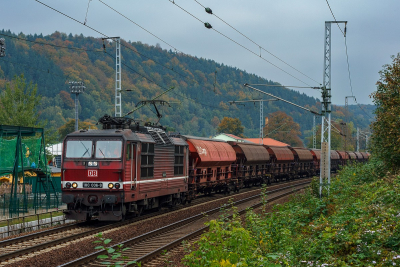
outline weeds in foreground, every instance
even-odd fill
[[[345,168],[332,180],[329,197],[319,198],[319,192],[312,186],[302,195],[294,196],[290,202],[275,206],[272,213],[264,213],[257,214],[251,210],[247,212],[243,223],[238,215],[231,220],[223,219],[209,221],[210,230],[202,236],[196,244],[197,249],[193,251],[183,259],[183,263],[189,266],[392,266],[400,264],[400,189],[400,176],[388,173],[379,161],[373,160],[367,164],[350,166]]]
[[[131,264],[135,264],[135,263],[140,267],[141,265],[140,263],[136,263],[136,261],[132,261],[126,262],[124,261],[128,258],[127,256],[123,256],[122,253],[123,252],[130,249],[131,248],[123,248],[124,244],[118,244],[114,247],[110,246],[111,247],[104,246],[109,244],[112,240],[113,239],[107,239],[103,237],[103,233],[100,233],[95,236],[99,239],[93,242],[94,243],[102,243],[104,244],[96,247],[94,248],[96,249],[100,249],[105,250],[106,254],[99,255],[96,259],[101,259],[108,260],[110,261],[101,262],[101,264],[111,267],[120,267]]]

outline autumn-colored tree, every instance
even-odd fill
[[[222,133],[226,133],[235,135],[240,137],[244,137],[243,133],[244,129],[245,128],[241,125],[241,121],[237,118],[234,118],[224,117],[219,125],[218,124],[217,132]]]
[[[67,92],[62,90],[59,94],[64,104],[64,107],[68,109],[74,108],[75,104],[74,105],[74,101],[71,97],[71,94]]]
[[[376,121],[371,124],[373,132],[371,143],[371,147],[372,153],[385,162],[387,166],[394,169],[398,169],[400,165],[400,82],[400,52],[396,57],[392,56],[393,61],[391,65],[388,64],[383,66],[383,70],[380,73],[380,79],[377,83],[377,91],[372,94],[373,101],[377,107],[375,111]]]
[[[268,124],[264,128],[264,132],[266,136],[291,145],[295,147],[302,147],[303,143],[300,138],[301,133],[299,124],[294,122],[293,118],[285,113],[285,112],[279,111],[269,114]]]
[[[66,135],[75,131],[75,119],[72,119],[70,120],[58,129],[60,140],[61,142],[65,137]],[[97,127],[93,122],[89,121],[78,121],[78,129],[97,129]]]

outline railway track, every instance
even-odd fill
[[[120,222],[112,223],[97,222],[95,221],[87,223],[88,222],[83,222],[59,227],[34,233],[21,236],[5,240],[0,242],[0,265],[8,260],[41,250],[87,236],[92,235],[115,228],[122,227],[129,224],[168,212],[164,210],[159,212],[154,212],[143,215],[143,216]],[[206,197],[204,198],[199,198],[194,200],[189,206],[193,206],[215,198],[216,197]],[[179,210],[180,207],[174,208]],[[181,207],[187,207],[187,205]]]
[[[142,266],[151,266],[151,260],[155,259],[163,252],[171,249],[180,245],[183,240],[189,240],[195,238],[208,230],[208,226],[204,226],[204,222],[219,216],[220,207],[218,207],[174,223],[161,228],[127,240],[113,246],[115,248],[122,243],[124,247],[129,247],[130,249],[123,252],[123,256],[126,256],[125,262],[132,261],[141,262]],[[104,259],[97,259],[98,256],[107,254],[106,250],[101,250],[86,256],[62,265],[63,267],[80,266],[103,266]],[[273,190],[268,190],[268,202],[273,201],[291,194],[308,186],[309,181],[303,182],[298,183]],[[239,210],[240,215],[244,213],[248,207],[255,209],[262,205],[260,199],[261,193],[238,201],[233,203]],[[119,259],[113,260],[105,260],[113,264]],[[155,265],[161,264],[156,261]]]
[[[90,224],[84,223],[79,223],[51,229],[6,240],[0,242],[0,266],[4,266],[8,264],[16,261],[16,258],[24,259],[32,256],[33,253],[37,254],[43,251],[49,251],[49,249],[61,244],[64,244],[92,236],[100,232],[115,230],[137,223],[137,222],[161,215],[169,212],[164,210],[143,215],[143,216],[120,222],[106,224],[102,223],[94,223]],[[238,196],[254,191],[260,190],[260,187],[254,188],[241,189],[241,193],[228,196],[217,194],[219,195],[206,196],[193,200],[190,205],[181,205],[173,209],[176,211],[181,209],[193,207],[211,201]],[[299,180],[280,184],[275,184],[269,188],[275,188],[287,184],[299,183]]]

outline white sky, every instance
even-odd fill
[[[263,51],[261,56],[307,84],[317,87],[323,78],[324,30],[324,22],[334,20],[325,0],[296,1],[292,0],[251,0],[247,1],[229,0],[196,0],[201,4],[212,9],[215,14],[270,52],[318,82],[309,79]],[[209,59],[253,73],[284,85],[304,86],[306,85],[212,30],[206,29],[202,23],[188,14],[168,0],[148,0],[144,1],[132,0],[102,0],[144,28],[186,54]],[[384,0],[380,1],[362,0],[330,0],[329,2],[337,21],[347,21],[347,43],[353,91],[359,103],[371,104],[370,94],[376,90],[376,83],[383,65],[391,62],[390,56],[400,52],[400,26],[398,15],[400,8],[400,0]],[[103,37],[92,30],[46,7],[34,0],[1,0],[0,19],[0,28],[17,33],[22,32],[26,34],[50,34],[55,31],[97,37]],[[125,40],[138,41],[152,45],[159,43],[163,49],[173,49],[102,4],[99,0],[91,0],[87,18],[87,25],[109,36],[119,36]],[[344,38],[336,25],[332,23],[332,102],[343,106],[346,97],[351,95],[349,76],[347,68]],[[195,0],[173,0],[180,6],[204,22],[208,22],[217,30],[257,54],[261,53],[260,48],[227,26],[215,16],[207,14]],[[84,23],[89,0],[41,0],[46,4]],[[296,89],[311,96],[320,97],[319,91],[308,89]]]

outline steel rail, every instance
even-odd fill
[[[220,211],[222,207],[220,207],[204,212],[200,213],[191,217],[187,218],[171,224],[144,234],[124,241],[114,245],[111,247],[115,248],[122,243],[126,247],[132,244],[138,243],[150,238],[188,224],[202,218],[206,215],[210,215]],[[99,255],[107,254],[106,250],[100,250],[85,256],[72,261],[71,261],[59,266],[62,267],[82,266],[82,265],[96,260]],[[274,193],[310,183],[309,181],[307,182],[299,183],[269,191],[266,193]],[[236,205],[259,198],[262,194],[258,194],[253,196],[239,200],[233,203],[233,205]],[[230,205],[226,204],[222,206],[225,207]],[[290,194],[293,192],[289,192],[286,194]]]
[[[157,249],[139,258],[135,259],[136,262],[140,262],[142,265],[148,263],[165,251],[169,250],[181,245],[182,241],[192,239],[196,237],[209,230],[209,226],[205,226],[188,234],[173,241],[168,244]],[[281,198],[291,194],[305,188],[306,187],[301,187],[290,192],[286,192],[277,196],[273,197],[270,199],[267,200],[269,201],[274,201]],[[248,208],[253,209],[254,209],[258,208],[264,204],[260,202],[258,203],[253,205]],[[243,215],[249,209],[247,208],[239,211],[238,210],[239,215]],[[233,216],[234,215],[230,215],[226,217],[230,220]],[[301,186],[299,185],[295,185],[292,187]]]

